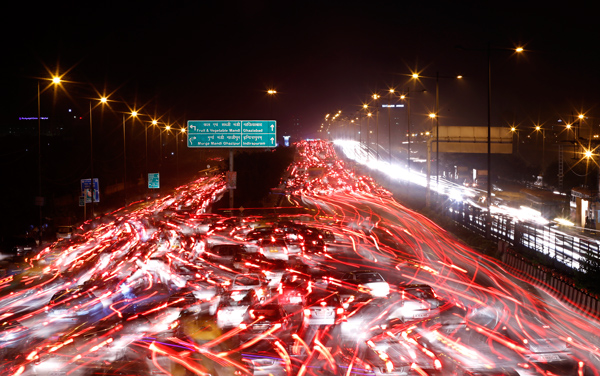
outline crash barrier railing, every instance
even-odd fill
[[[535,265],[525,259],[521,256],[513,249],[509,248],[502,256],[502,261],[511,268],[512,273],[533,284],[544,289],[552,295],[559,296],[570,305],[582,311],[586,314],[597,318],[600,311],[600,302],[595,296],[584,291],[580,290],[573,286],[573,281],[570,280],[552,270],[541,265]]]
[[[571,274],[575,271],[584,273],[591,272],[600,273],[600,243],[596,240],[564,232],[552,226],[516,221],[511,216],[493,214],[489,230],[486,224],[487,217],[486,212],[477,207],[465,204],[447,206],[444,212],[458,224],[470,230],[483,236],[489,235],[490,237],[507,243],[522,254],[526,254],[545,260],[547,264],[551,265],[557,270]],[[556,293],[563,294],[565,298],[573,304],[598,309],[598,301],[597,297],[575,287],[573,282],[565,282],[565,280],[550,274],[550,276],[544,276],[544,281],[552,287]],[[532,271],[531,267],[526,267],[523,260],[518,264],[527,270]],[[594,302],[588,304],[588,300]]]
[[[495,239],[505,241],[515,248],[533,251],[554,261],[560,269],[567,267],[576,271],[586,272],[594,264],[600,264],[600,243],[596,240],[561,231],[557,227],[518,221],[509,216],[493,214],[489,231],[489,235]],[[479,208],[464,204],[447,207],[444,212],[458,224],[472,231],[484,236],[488,234],[486,223],[486,212]]]

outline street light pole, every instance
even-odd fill
[[[367,115],[367,163],[370,159],[370,119],[372,115],[372,114],[370,111]]]
[[[487,115],[487,171],[488,175],[487,184],[487,190],[486,205],[487,209],[486,220],[486,237],[490,238],[491,234],[491,230],[492,220],[490,208],[491,204],[492,179],[491,168],[491,47],[488,41],[487,46],[488,74],[487,86],[488,88]]]
[[[37,99],[38,121],[38,198],[36,199],[36,203],[39,207],[39,224],[38,231],[39,241],[41,244],[42,230],[42,183],[41,156],[41,121],[40,98],[40,83],[38,79],[37,86]]]
[[[122,124],[123,132],[123,159],[124,167],[123,184],[124,198],[125,206],[127,206],[127,188],[126,184],[127,172],[126,148],[126,126],[125,116],[123,113],[123,120]]]
[[[439,204],[439,72],[436,71],[436,111],[435,115],[436,123],[436,204]]]
[[[90,181],[91,187],[91,219],[95,218],[94,209],[94,200],[95,196],[94,183],[94,165],[93,154],[94,156],[93,149],[93,133],[92,110],[92,104],[90,100],[89,104],[90,120],[90,155],[91,177]],[[85,200],[86,200],[84,197],[84,205],[86,205]]]
[[[379,104],[378,100],[381,96],[377,94],[373,94],[372,98],[374,99],[376,108],[376,159],[378,163],[379,161],[379,124],[378,120],[379,116],[379,108],[380,104]]]
[[[410,156],[411,152],[411,136],[410,115],[410,87],[407,87],[407,92],[406,96],[407,102],[407,163],[408,177],[409,177],[408,181],[410,182],[410,164],[411,160]]]
[[[486,204],[487,209],[486,228],[486,235],[488,239],[491,234],[491,215],[490,211],[492,186],[491,157],[491,54],[492,48],[490,42],[488,42],[485,49],[487,57],[488,67],[487,78],[487,100],[487,122],[488,132],[487,143],[487,160],[488,178]],[[524,47],[518,47],[513,50],[518,53],[524,52]],[[456,47],[463,50],[482,51],[481,49],[467,49],[461,46]],[[506,48],[494,48],[494,50],[510,50]]]
[[[148,196],[148,175],[149,171],[148,166],[148,126],[143,121],[142,124],[144,124],[145,132],[145,174],[144,178],[146,183],[146,185],[145,189],[146,193],[145,197],[147,200]]]
[[[391,135],[391,98],[394,92],[394,89],[390,89],[388,99],[388,143],[389,161],[390,169],[392,165],[392,156]]]

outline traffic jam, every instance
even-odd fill
[[[176,189],[171,195],[132,204],[84,223],[70,236],[20,259],[19,266],[5,271],[0,282],[0,375],[39,375],[60,376],[99,375],[549,375],[600,375],[600,332],[597,317],[584,316],[577,308],[553,295],[552,289],[531,286],[498,260],[478,253],[426,218],[399,203],[370,177],[357,174],[338,157],[333,144],[325,141],[303,141],[295,144],[298,156],[282,177],[278,207],[214,214],[211,205],[226,195],[225,174],[205,176]]]

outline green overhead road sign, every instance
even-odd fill
[[[262,148],[275,147],[277,143],[276,128],[276,121],[272,120],[231,120],[227,121],[189,120],[187,126],[188,147],[192,148],[197,147],[207,147],[248,148],[257,147]]]

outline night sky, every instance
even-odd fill
[[[128,152],[124,154],[120,119],[126,111],[137,109],[145,122],[157,117],[162,122],[184,126],[187,120],[277,120],[279,136],[290,133],[295,137],[320,137],[317,132],[327,113],[342,111],[343,116],[354,117],[374,93],[385,94],[392,86],[398,92],[411,89],[411,124],[417,132],[433,125],[427,114],[435,108],[435,75],[439,73],[440,125],[487,126],[487,45],[491,45],[492,126],[518,125],[526,133],[537,123],[556,125],[559,118],[569,122],[571,115],[585,112],[588,123],[598,128],[598,96],[599,36],[595,10],[570,3],[531,2],[281,1],[80,2],[12,3],[2,24],[4,76],[1,93],[0,132],[2,144],[0,171],[3,181],[0,192],[11,213],[20,214],[28,224],[37,222],[38,208],[32,204],[38,194],[37,121],[19,121],[20,117],[37,117],[37,84],[41,83],[41,115],[50,119],[42,122],[42,131],[65,126],[58,137],[44,134],[42,145],[42,196],[56,203],[65,197],[71,210],[76,212],[80,178],[91,176],[90,157],[96,158],[94,175],[100,177],[103,190],[121,181],[124,155],[128,154],[129,180],[140,177],[149,158],[151,169],[157,170],[160,161],[158,133],[150,134],[150,157],[144,158],[143,128],[130,122],[127,130]],[[102,94],[110,94],[110,107],[101,112],[94,107],[94,153],[90,153],[88,105]],[[176,148],[171,140],[162,152],[164,170],[174,178]],[[60,74],[64,81],[60,90],[44,90],[52,73]],[[20,140],[5,136],[9,130],[29,127]],[[419,82],[411,81],[408,75],[415,70],[428,77]],[[183,152],[182,157],[192,162],[204,152]],[[0,224],[3,230],[17,222],[7,215]],[[526,53],[516,56],[510,49],[523,45]],[[277,89],[277,97],[268,97],[267,89]],[[462,74],[463,80],[444,78]]]
[[[10,90],[3,90],[4,104],[10,104],[2,117],[4,125],[21,116],[36,116],[36,77],[48,77],[47,71],[65,73],[64,79],[78,84],[64,84],[72,99],[60,95],[56,101],[90,97],[82,86],[91,85],[101,92],[114,92],[110,99],[126,102],[130,107],[145,105],[143,110],[183,122],[190,119],[265,119],[274,116],[283,135],[294,117],[299,118],[305,136],[313,135],[326,113],[340,110],[348,114],[356,112],[372,93],[387,91],[389,87],[416,90],[426,88],[427,93],[414,100],[415,123],[435,106],[435,80],[424,79],[421,83],[410,82],[407,75],[415,69],[428,76],[465,76],[461,82],[447,79],[440,80],[440,106],[443,125],[485,125],[487,121],[487,43],[492,44],[492,116],[494,125],[513,123],[529,126],[534,122],[552,122],[583,110],[594,117],[598,85],[598,32],[593,10],[568,3],[557,6],[547,2],[444,2],[268,1],[110,2],[61,2],[31,6],[19,5],[9,12],[18,23],[4,26],[3,39],[11,52],[5,56],[9,62]],[[507,50],[518,45],[524,46],[527,52],[520,57]],[[279,93],[270,104],[266,91],[275,88]],[[123,111],[124,105],[116,104],[114,110]]]

